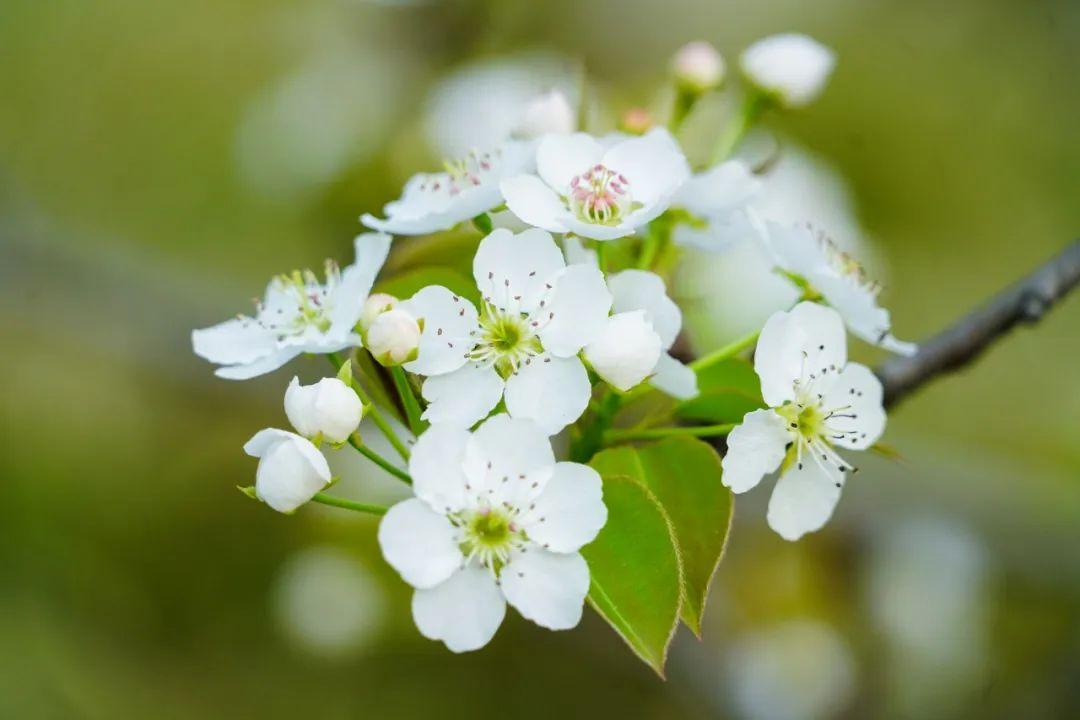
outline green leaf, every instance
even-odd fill
[[[376,287],[377,292],[385,292],[403,300],[408,298],[424,287],[431,285],[440,285],[476,304],[479,300],[479,292],[474,282],[455,270],[444,267],[427,266],[396,275],[379,282]]]
[[[353,380],[352,359],[348,358],[340,367],[337,374],[337,378],[346,384],[347,386],[352,387]]]
[[[670,524],[657,500],[643,485],[626,476],[604,476],[604,502],[608,509],[608,521],[595,540],[581,550],[590,568],[591,585],[588,598],[591,605],[616,631],[639,657],[663,677],[667,649],[677,627],[681,595],[680,568],[677,552],[673,543]]]
[[[680,419],[714,423],[739,423],[746,413],[765,406],[761,396],[759,380],[751,364],[743,359],[733,358],[715,364],[700,371],[698,377],[699,395],[678,405],[675,413]]]
[[[591,464],[602,476],[625,475],[637,480],[648,487],[663,507],[672,524],[682,566],[683,588],[682,619],[695,634],[701,636],[701,622],[711,580],[723,554],[733,510],[732,494],[722,485],[720,458],[711,446],[696,438],[682,436],[668,438],[658,443],[635,447],[623,446],[602,451],[593,458]]]

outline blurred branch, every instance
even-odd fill
[[[886,407],[892,406],[937,376],[960,369],[973,361],[995,342],[1020,323],[1036,323],[1080,282],[1080,238],[1021,281],[999,293],[983,306],[971,312],[944,330],[921,344],[918,353],[911,357],[893,357],[875,370],[884,387],[884,403]]]

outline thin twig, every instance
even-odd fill
[[[960,369],[970,363],[1018,324],[1036,323],[1080,282],[1080,240],[1075,240],[1057,255],[1025,278],[991,298],[986,304],[963,317],[952,325],[921,344],[918,353],[911,357],[893,357],[875,370],[884,387],[884,403],[886,407],[892,406],[937,376]]]

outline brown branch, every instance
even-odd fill
[[[884,403],[886,407],[892,406],[939,375],[957,370],[969,364],[1019,323],[1036,323],[1080,281],[1080,240],[1075,240],[1057,255],[1025,278],[993,297],[983,306],[971,312],[946,329],[921,344],[918,353],[911,357],[894,357],[874,370],[884,385]]]

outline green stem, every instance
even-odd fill
[[[744,99],[737,115],[726,125],[715,146],[712,158],[712,165],[716,165],[728,158],[748,131],[770,105],[770,98],[765,94],[756,90],[750,90],[748,95]]]
[[[737,355],[755,344],[760,334],[760,329],[738,339],[731,343],[697,359],[688,365],[697,373],[712,366]]]
[[[390,369],[394,384],[403,405],[411,432],[417,437],[423,432],[425,424],[421,417],[421,407],[403,367],[393,365]]]
[[[638,269],[647,270],[651,268],[659,253],[663,245],[666,233],[661,229],[659,220],[654,220],[648,227],[641,249],[636,266]]]
[[[408,473],[395,466],[380,455],[362,443],[357,433],[353,433],[348,440],[349,444],[365,457],[385,471],[393,475],[407,484],[412,484],[412,478]]]
[[[646,440],[661,439],[673,436],[710,437],[725,436],[737,425],[733,424],[716,424],[718,425],[656,428],[635,430],[608,430],[603,437],[606,444],[636,440]]]
[[[603,273],[607,274],[608,264],[607,241],[597,240],[595,243],[595,249],[598,266]]]
[[[403,459],[408,460],[410,455],[410,451],[397,434],[368,394],[359,383],[353,380],[351,386],[366,407],[366,412],[376,426]],[[340,369],[344,362],[337,353],[330,353],[328,356],[337,369]]]
[[[326,505],[374,515],[385,515],[389,508],[383,506],[358,502],[321,492],[314,494],[312,501]]]

